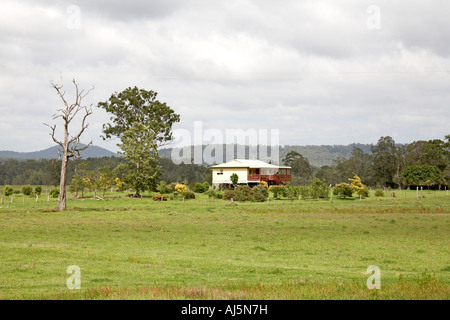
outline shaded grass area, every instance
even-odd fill
[[[201,195],[194,200],[158,202],[147,199],[117,199],[115,194],[105,201],[87,199],[68,201],[68,210],[62,213],[54,211],[56,202],[34,202],[32,198],[22,202],[4,203],[0,208],[0,298],[7,299],[448,299],[450,276],[449,242],[450,220],[450,198],[443,192],[421,199],[414,199],[415,192],[409,192],[404,197],[342,201],[315,200],[301,201],[278,200],[261,203],[239,203],[232,207],[228,201],[217,200],[213,201]],[[66,268],[71,265],[78,265],[81,270],[82,290],[68,290]],[[369,265],[377,265],[381,270],[382,290],[368,290],[366,269]]]

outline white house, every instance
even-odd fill
[[[239,176],[238,184],[246,184],[251,185],[260,183],[262,181],[266,181],[269,185],[276,184],[278,185],[284,182],[291,182],[291,167],[282,166],[278,166],[264,162],[260,160],[235,159],[222,164],[211,166],[212,172],[212,183],[214,186],[227,185],[231,184],[230,176],[235,173]]]

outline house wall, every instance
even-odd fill
[[[230,177],[233,173],[237,174],[239,178],[238,183],[247,183],[247,179],[248,169],[246,168],[223,168],[221,169],[213,169],[212,172],[212,181],[213,185],[217,185],[223,183],[231,183]],[[217,173],[221,170],[223,170],[223,175],[218,175]]]

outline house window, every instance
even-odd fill
[[[218,170],[217,175],[223,175],[223,169],[219,169],[221,170]]]

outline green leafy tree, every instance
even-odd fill
[[[31,185],[26,185],[28,186],[23,186],[22,189],[22,193],[25,195],[31,195],[33,191],[33,189]]]
[[[157,93],[153,91],[148,91],[134,87],[130,87],[121,92],[112,94],[108,101],[98,103],[98,107],[103,109],[111,115],[111,122],[103,125],[104,140],[115,137],[121,138],[135,123],[139,123],[150,129],[154,132],[153,138],[156,143],[160,146],[164,143],[172,140],[172,125],[180,120],[180,116],[173,111],[166,103],[162,103],[156,99]]]
[[[84,191],[86,187],[86,183],[84,179],[81,175],[77,174],[75,174],[72,179],[70,184],[72,191],[77,193],[81,191],[81,195],[84,196]]]
[[[206,187],[201,183],[195,183],[193,191],[196,193],[203,193],[208,190],[209,186],[208,188],[204,188]]]
[[[120,165],[120,169],[123,173],[122,178],[124,182],[136,191],[136,195],[140,196],[140,193],[146,190],[156,188],[156,181],[159,177],[161,168],[158,161],[159,157],[155,140],[155,132],[148,126],[144,124],[135,122],[131,128],[125,131],[121,137],[121,143],[117,145],[123,150],[119,152],[129,163]]]
[[[233,185],[237,185],[238,183],[239,178],[237,174],[235,173],[233,173],[230,177],[230,179]]]
[[[402,181],[401,177],[404,160],[404,155],[405,151],[403,146],[397,146],[395,142],[391,137],[387,136],[388,137],[381,137],[378,141],[377,145],[371,147],[373,158],[373,166],[375,173],[375,175],[382,184],[396,184],[401,186]]]
[[[442,173],[440,171],[437,167],[426,164],[424,165],[414,165],[407,168],[403,171],[402,177],[405,183],[409,185],[417,185],[421,186],[425,185],[429,186],[437,184],[441,184],[443,181]]]
[[[42,191],[42,187],[40,186],[36,186],[35,189],[35,193],[38,195],[40,195]]]
[[[115,180],[115,176],[114,174],[111,170],[110,166],[106,165],[108,166],[97,167],[96,172],[97,177],[96,178],[96,187],[98,187],[102,192],[102,193],[104,197],[106,191],[112,187],[115,183],[114,178]]]
[[[6,185],[3,192],[5,196],[9,196],[13,194],[14,192],[14,190],[12,186],[8,185]]]
[[[312,198],[326,198],[329,196],[330,190],[329,186],[324,182],[317,178],[316,179],[312,179],[309,183],[308,187],[309,189],[309,196]]]
[[[333,195],[335,195],[339,197],[344,199],[348,197],[352,197],[353,191],[353,190],[350,184],[346,183],[340,183],[335,186],[333,190]]]
[[[296,151],[292,150],[294,151],[290,151],[283,160],[282,160],[285,166],[291,166],[293,161],[298,157],[299,157],[302,155]]]
[[[290,166],[292,169],[293,179],[293,183],[303,184],[304,185],[308,183],[311,178],[313,174],[312,166],[306,157],[295,151],[290,151],[283,160],[283,162],[286,166]]]
[[[349,159],[341,158],[336,160],[336,170],[339,174],[339,180],[334,183],[345,180],[349,176],[356,174],[369,184],[375,184],[376,182],[375,174],[372,165],[373,159],[372,155],[363,152],[360,148],[354,147],[354,148]]]

